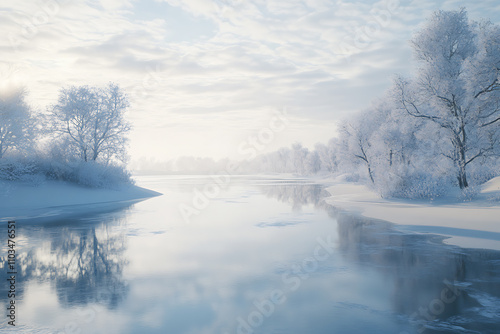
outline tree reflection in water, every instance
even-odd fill
[[[370,281],[382,277],[384,284],[380,292],[372,294],[384,300],[383,307],[405,321],[415,323],[415,333],[425,326],[425,333],[454,333],[453,325],[483,333],[497,333],[500,321],[500,253],[494,251],[467,249],[442,244],[443,237],[399,232],[392,224],[342,213],[321,200],[328,195],[319,184],[287,181],[261,187],[261,191],[267,196],[288,204],[297,210],[309,205],[326,211],[331,218],[332,229],[337,229],[338,239],[334,263],[340,258],[339,264],[349,266],[354,276],[366,274],[363,281],[371,289]],[[123,277],[123,271],[128,262],[125,257],[126,237],[125,218],[120,218],[121,211],[94,217],[92,221],[83,219],[19,228],[21,239],[18,250],[17,298],[22,299],[25,287],[31,282],[49,283],[56,292],[60,305],[67,308],[98,303],[110,309],[117,308],[128,295],[128,287]],[[204,326],[212,319],[214,301],[227,306],[226,300],[212,294],[216,289],[209,289],[199,281],[199,272],[185,274],[182,268],[167,277],[176,284],[167,291],[176,297],[195,291],[208,291],[207,295],[197,292],[201,301],[195,300],[194,306],[166,299],[165,304],[170,318],[161,320],[169,326],[177,325],[182,314],[197,314],[185,324]],[[318,302],[319,295],[326,289],[337,289],[334,283],[344,281],[335,271],[337,267],[332,265],[331,270],[319,270],[315,272],[321,280],[311,279],[298,296],[309,294],[296,306],[291,302],[288,309],[283,306],[283,312],[302,312],[305,301],[311,300],[311,305]],[[452,302],[444,304],[443,312],[438,312],[436,321],[427,321],[425,313],[434,316],[431,309],[442,297],[443,290],[458,287],[458,293]],[[245,295],[249,288],[260,289],[260,283],[269,279],[259,277],[256,283],[245,277],[244,283],[234,284]],[[336,306],[331,309],[321,309],[322,314],[335,317],[335,309],[342,301],[333,298],[334,292],[324,295],[324,301]],[[345,290],[353,295],[362,294],[354,283]],[[6,285],[1,285],[0,301],[7,301]],[[328,216],[320,214],[321,224],[329,226]],[[2,258],[1,272],[6,275],[6,259]],[[284,206],[285,217],[294,218],[295,214],[289,215],[289,209]],[[333,284],[316,286],[313,283],[323,281]],[[301,215],[306,222],[313,215]],[[339,312],[346,315],[362,313]],[[160,284],[164,284],[164,278],[159,277]],[[195,260],[205,259],[200,254]],[[285,224],[275,224],[271,226],[288,226]],[[194,332],[191,327],[185,332]],[[367,295],[366,300],[375,298]]]
[[[82,219],[71,219],[43,226],[26,226],[18,231],[26,241],[22,247],[18,247],[16,297],[21,300],[26,286],[30,281],[43,282],[49,282],[56,292],[59,302],[63,307],[80,306],[95,303],[103,305],[110,309],[115,309],[128,293],[128,287],[122,276],[123,269],[127,262],[124,257],[125,243],[125,235],[120,226],[124,222],[120,218],[110,221],[106,219],[107,215],[102,215],[92,222],[87,222]],[[2,257],[1,261],[3,265],[0,270],[7,276],[7,259]],[[36,245],[30,244],[30,239],[45,240],[40,244]],[[0,292],[0,299],[7,299],[7,291]]]
[[[277,185],[265,186],[260,187],[261,192],[265,194],[267,197],[274,198],[284,203],[290,204],[294,210],[300,210],[303,206],[311,204],[315,205],[315,207],[325,207],[326,205],[323,200],[327,193],[320,184],[306,184],[287,181],[286,183]]]
[[[491,250],[469,249],[443,244],[444,237],[435,235],[404,233],[397,230],[393,224],[344,213],[321,200],[328,195],[319,184],[311,185],[289,184],[263,187],[263,193],[280,201],[291,204],[294,209],[300,209],[304,205],[312,204],[317,208],[324,209],[337,223],[339,252],[351,263],[371,268],[382,273],[393,286],[391,298],[394,312],[407,317],[410,322],[414,323],[417,332],[434,333],[452,332],[459,327],[470,330],[479,329],[489,333],[495,333],[499,328],[500,314],[500,252]]]
[[[125,248],[123,234],[111,233],[108,225],[101,225],[96,233],[96,227],[76,233],[65,230],[62,235],[53,242],[51,251],[55,254],[56,263],[40,264],[41,272],[47,272],[53,279],[59,300],[65,305],[84,304],[98,302],[112,309],[116,307],[126,294],[127,286],[121,279],[123,268],[126,263],[122,256]]]

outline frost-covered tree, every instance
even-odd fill
[[[58,103],[51,108],[50,118],[56,133],[62,136],[62,140],[66,141],[77,154],[82,161],[102,161],[107,163],[113,160],[124,161],[126,156],[126,149],[127,135],[130,129],[130,124],[124,119],[124,114],[129,106],[128,96],[116,85],[111,83],[103,88],[84,86],[64,88],[60,91]]]
[[[0,96],[0,159],[8,152],[14,150],[22,150],[29,146],[33,137],[35,128],[33,119],[30,108],[25,101],[25,93],[24,89],[19,91],[11,92]]]
[[[340,142],[343,164],[343,169],[347,172],[353,172],[351,166],[356,166],[363,165],[366,169],[367,174],[372,184],[375,183],[374,172],[374,166],[377,156],[374,144],[372,140],[373,136],[378,131],[381,121],[380,113],[372,108],[355,115],[343,123],[340,128],[341,141]]]
[[[291,158],[291,164],[293,168],[292,172],[301,175],[305,175],[306,173],[306,160],[309,153],[308,149],[302,146],[303,145],[299,143],[295,143],[292,145]]]
[[[411,198],[436,197],[445,193],[449,182],[449,176],[450,165],[441,154],[443,143],[442,137],[434,126],[419,119],[400,112],[394,105],[390,98],[386,96],[376,102],[356,120],[355,124],[365,129],[364,136],[357,136],[365,139],[366,147],[365,151],[374,180],[373,186],[381,195]],[[350,153],[355,152],[351,146]],[[367,166],[367,162],[360,160]]]
[[[446,139],[447,143],[439,152],[453,163],[459,187],[463,189],[469,186],[467,170],[471,164],[481,159],[485,161],[490,158],[498,155],[498,148],[500,141],[500,27],[489,22],[478,23],[469,21],[465,9],[457,11],[438,11],[433,14],[426,24],[414,37],[411,42],[418,67],[417,76],[409,79],[398,78],[395,82],[395,99],[403,111],[408,115],[434,125],[429,130]]]
[[[376,146],[374,149],[385,169],[392,169],[400,165],[411,165],[418,150],[418,144],[417,135],[421,127],[421,122],[417,119],[410,118],[398,112],[391,100],[385,97],[372,106],[371,113],[376,115],[376,118],[380,120],[379,126],[373,134],[371,140],[372,144]]]
[[[304,165],[305,173],[309,175],[318,173],[321,169],[321,160],[317,151],[309,151],[304,162]]]
[[[339,143],[338,138],[333,138],[329,140],[327,145],[319,143],[315,145],[315,151],[318,153],[321,165],[321,169],[330,173],[337,172],[339,163]]]

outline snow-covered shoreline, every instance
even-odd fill
[[[326,203],[340,209],[370,218],[387,221],[397,225],[397,228],[406,232],[429,233],[446,236],[445,242],[462,247],[500,250],[500,201],[488,201],[489,198],[500,198],[500,176],[483,185],[481,192],[477,198],[469,202],[459,202],[451,198],[432,202],[389,199],[384,199],[364,185],[334,180],[328,178],[316,179],[316,182],[331,184],[326,189],[331,196],[325,199]],[[22,220],[37,223],[73,216],[77,216],[126,206],[138,201],[161,195],[157,192],[133,185],[125,186],[118,189],[100,189],[83,187],[62,181],[47,181],[37,187],[10,181],[1,181],[0,186],[0,222],[11,220]]]
[[[367,187],[362,185],[345,182],[338,183],[327,188],[331,196],[325,199],[327,203],[340,209],[359,214],[370,218],[382,220],[397,224],[397,228],[409,232],[440,234],[447,237],[445,243],[467,248],[479,248],[500,250],[500,202],[489,201],[488,198],[499,198],[500,192],[500,176],[486,183],[477,198],[469,202],[461,202],[451,199],[444,199],[432,202],[386,199],[382,198]]]
[[[0,186],[0,222],[11,220],[29,220],[38,222],[99,211],[111,209],[130,204],[147,198],[162,195],[157,192],[133,185],[125,185],[115,189],[101,189],[84,187],[61,181],[47,181],[38,186],[34,186],[11,181],[1,181]]]

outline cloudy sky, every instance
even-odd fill
[[[495,23],[500,23],[500,4],[497,0],[467,1],[387,0],[383,1],[299,0],[34,0],[19,1],[0,0],[0,66],[1,88],[23,86],[29,90],[29,103],[42,110],[54,102],[61,87],[72,85],[103,85],[110,81],[120,84],[128,94],[132,104],[127,116],[135,126],[131,136],[131,153],[133,158],[152,157],[162,160],[185,155],[238,158],[238,145],[270,128],[275,113],[286,111],[287,127],[273,134],[273,140],[258,147],[267,152],[297,141],[311,147],[317,142],[325,142],[335,134],[335,124],[345,116],[368,107],[371,101],[387,89],[395,73],[408,74],[411,70],[411,53],[407,40],[431,12],[438,9],[457,9],[465,5],[472,19],[488,18]]]

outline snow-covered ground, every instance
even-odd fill
[[[104,189],[88,188],[60,181],[46,181],[41,185],[35,186],[9,181],[0,181],[0,221],[26,219],[32,219],[37,222],[68,216],[79,215],[126,205],[150,197],[161,195],[157,192],[136,186],[124,186],[118,189]]]
[[[500,250],[500,176],[483,185],[480,193],[475,199],[468,202],[458,202],[455,197],[432,202],[428,201],[419,201],[384,199],[365,186],[351,183],[338,183],[326,189],[332,195],[326,199],[327,203],[341,209],[361,214],[367,217],[388,221],[399,225],[398,229],[413,232],[438,234],[450,237],[444,242],[468,248],[482,248]]]

